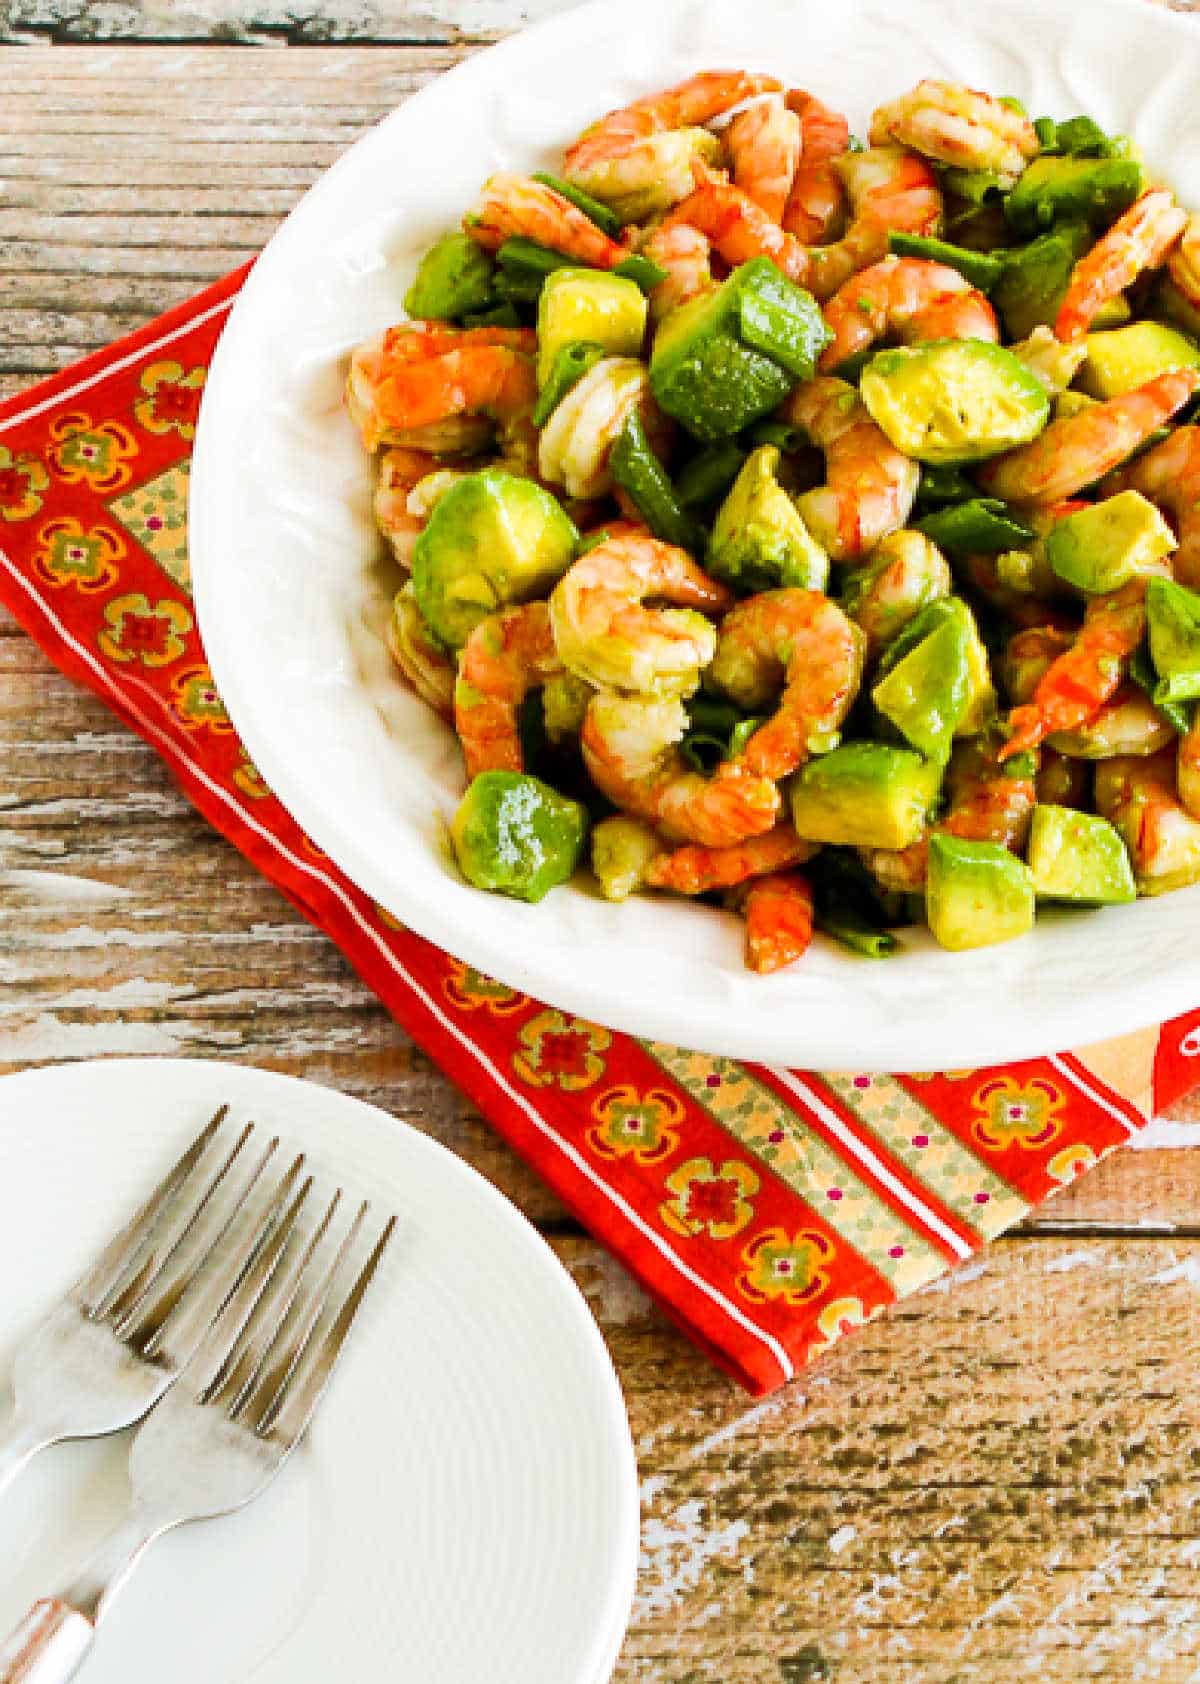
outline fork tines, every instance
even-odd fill
[[[372,1279],[395,1230],[396,1218],[388,1217],[364,1261],[354,1268],[370,1207],[365,1201],[359,1206],[339,1242],[330,1238],[343,1193],[335,1190],[306,1236],[301,1215],[313,1183],[308,1179],[198,1348],[191,1369],[199,1403],[212,1406],[252,1433],[291,1445],[302,1435],[329,1380]]]
[[[389,1218],[355,1273],[369,1208],[362,1202],[337,1243],[331,1237],[343,1195],[338,1188],[310,1218],[314,1182],[300,1153],[278,1175],[272,1166],[281,1142],[276,1135],[265,1142],[252,1122],[233,1133],[223,1105],[128,1225],[109,1243],[71,1293],[84,1317],[103,1324],[140,1356],[171,1371],[186,1369],[193,1394],[257,1434],[293,1442],[303,1431],[326,1385],[396,1223]]]

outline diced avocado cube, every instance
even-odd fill
[[[1093,406],[1097,401],[1081,391],[1070,389],[1058,394],[1053,401],[1053,415],[1056,420],[1066,419],[1081,413],[1086,409]]]
[[[1028,338],[1039,325],[1053,325],[1075,264],[1089,247],[1092,237],[1085,225],[1075,221],[1033,240],[1029,245],[1006,252],[1003,272],[991,294],[1010,337],[1020,340]]]
[[[1043,386],[1026,366],[1000,345],[976,340],[935,340],[915,347],[889,349],[876,354],[861,376],[860,393],[869,413],[898,450],[924,463],[953,464],[979,461],[1029,441],[1041,431],[1049,416],[1049,399]]]
[[[1114,330],[1130,322],[1133,312],[1131,304],[1124,293],[1118,293],[1101,304],[1092,320],[1092,327],[1098,330]]]
[[[905,848],[920,837],[940,782],[941,767],[909,750],[878,742],[854,741],[809,761],[791,782],[790,799],[794,827],[800,836],[817,842],[894,850]]]
[[[983,729],[996,712],[997,700],[991,677],[990,662],[971,608],[960,598],[952,596],[931,602],[901,632],[884,653],[880,661],[877,678],[883,678],[902,660],[934,632],[947,623],[959,624],[965,635],[966,662],[969,688],[966,706],[954,732],[955,737],[974,736]]]
[[[622,902],[645,885],[647,871],[651,863],[664,849],[664,844],[653,829],[641,821],[624,815],[618,815],[600,820],[592,831],[591,863],[605,899]]]
[[[1150,655],[1159,678],[1154,694],[1155,701],[1181,702],[1200,696],[1200,595],[1169,579],[1152,577],[1147,587],[1146,600]]]
[[[587,837],[588,817],[585,808],[529,774],[490,770],[474,777],[456,812],[450,828],[453,846],[461,872],[473,886],[529,902],[539,902],[551,888],[568,880],[578,864]]]
[[[747,594],[789,585],[823,592],[829,577],[829,557],[810,533],[790,496],[775,479],[781,452],[774,446],[762,445],[747,458],[717,514],[708,544],[707,563],[710,572]]]
[[[573,559],[579,532],[553,496],[535,482],[493,467],[462,476],[440,496],[415,544],[412,557],[412,585],[419,609],[438,637],[451,649],[461,648],[477,623],[502,607],[546,595]]]
[[[415,319],[453,320],[465,314],[485,310],[492,302],[493,261],[485,250],[465,233],[457,232],[444,236],[425,253],[404,299],[404,308]]]
[[[658,327],[650,362],[650,385],[657,403],[704,443],[727,438],[774,409],[800,379],[811,377],[817,358],[830,336],[814,299],[786,281],[767,259],[756,259],[739,267],[720,285],[670,312]]]
[[[1020,177],[1005,201],[1005,213],[1012,227],[1020,234],[1033,235],[1059,221],[1083,221],[1098,231],[1106,228],[1135,201],[1143,186],[1141,165],[1133,158],[1083,158],[1064,156],[1043,156],[1034,159]]]
[[[1164,271],[1154,294],[1153,304],[1156,314],[1161,314],[1194,339],[1200,339],[1200,308],[1187,299],[1177,285]]]
[[[1142,321],[1109,331],[1088,333],[1086,340],[1086,358],[1079,376],[1079,385],[1090,395],[1101,400],[1116,397],[1141,386],[1161,373],[1180,368],[1200,368],[1200,345],[1175,328],[1152,321]]]
[[[547,277],[540,293],[537,323],[538,348],[537,367],[539,385],[547,382],[560,350],[576,341],[599,345],[607,355],[639,356],[643,344],[648,314],[648,299],[635,282],[603,271],[579,268],[560,268]]]
[[[739,335],[744,344],[772,358],[799,381],[812,378],[819,355],[832,336],[814,297],[791,282],[769,259],[757,257],[735,272]]]
[[[961,618],[949,618],[892,667],[873,688],[871,698],[876,710],[894,725],[904,738],[926,758],[943,761],[948,757],[953,733],[958,726],[971,696],[967,651],[967,632]]]
[[[1132,868],[1125,845],[1115,827],[1104,818],[1065,807],[1039,804],[1033,812],[1027,856],[1035,893],[1040,898],[1091,905],[1119,904],[1137,898]]]
[[[1032,930],[1035,916],[1035,896],[1030,868],[1000,845],[983,842],[972,842],[945,835],[931,836],[926,882],[926,915],[930,929],[939,944],[950,951],[962,951],[1009,941]]]
[[[1161,571],[1161,561],[1177,547],[1174,534],[1158,510],[1141,494],[1130,489],[1057,520],[1044,539],[1045,554],[1056,576],[1087,594],[1104,595],[1123,586],[1133,578]]]

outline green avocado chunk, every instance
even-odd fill
[[[1106,228],[1135,201],[1143,186],[1143,174],[1140,164],[1132,158],[1086,158],[1054,155],[1037,157],[1025,170],[1005,201],[1005,213],[1012,227],[1020,234],[1033,235],[1059,221],[1084,221],[1097,231]]]
[[[957,623],[963,628],[969,689],[967,703],[954,732],[955,737],[971,736],[981,731],[996,712],[996,696],[991,677],[989,658],[970,607],[959,597],[950,596],[936,600],[923,609],[900,633],[884,652],[879,664],[877,679],[884,677],[934,632],[947,623]]]
[[[1200,595],[1167,578],[1152,578],[1147,586],[1146,599],[1150,655],[1160,679],[1152,695],[1156,703],[1178,703],[1200,697]]]
[[[540,291],[537,325],[538,350],[537,367],[539,386],[547,384],[561,349],[579,341],[599,346],[607,356],[637,356],[641,352],[647,322],[648,300],[634,281],[602,271],[583,268],[559,268],[547,277]]]
[[[993,289],[992,298],[1010,338],[1023,342],[1039,326],[1053,324],[1075,264],[1091,244],[1092,236],[1084,224],[1073,221],[1042,235],[1025,246],[1007,251],[1003,273]]]
[[[747,458],[714,521],[706,559],[709,571],[747,595],[789,585],[823,592],[829,577],[829,557],[809,531],[790,496],[775,479],[781,453],[772,445],[761,445]]]
[[[1045,555],[1055,575],[1086,594],[1106,595],[1133,579],[1161,571],[1161,562],[1177,547],[1173,532],[1157,509],[1142,494],[1129,489],[1056,521],[1044,539]]]
[[[930,840],[926,885],[926,915],[930,929],[939,944],[950,951],[961,951],[1001,943],[1027,933],[1034,925],[1035,899],[1032,877],[1028,867],[999,844],[966,841],[945,835],[933,835]]]
[[[800,836],[817,842],[898,850],[919,839],[940,783],[941,767],[908,749],[871,741],[854,741],[808,761],[789,786],[793,825]]]
[[[463,232],[449,233],[434,244],[422,257],[415,277],[404,298],[404,308],[413,319],[453,320],[466,314],[485,310],[492,302],[492,279],[495,266],[486,251]]]
[[[1177,368],[1200,368],[1200,348],[1195,341],[1175,328],[1154,321],[1141,321],[1109,331],[1088,333],[1086,340],[1086,357],[1078,377],[1081,388],[1091,396],[1102,400],[1119,396],[1143,385],[1160,374]]]
[[[650,362],[650,385],[658,405],[704,443],[727,438],[775,408],[799,380],[811,378],[818,356],[831,336],[814,299],[786,280],[769,260],[762,258],[741,265],[722,284],[668,313],[657,330]]]
[[[503,607],[545,595],[572,561],[579,533],[554,497],[537,483],[494,467],[463,476],[441,495],[413,549],[411,582],[419,609],[438,637],[451,649],[460,649],[479,621]]]
[[[935,340],[915,347],[889,349],[876,354],[861,376],[860,393],[870,415],[897,449],[918,461],[940,464],[958,464],[982,460],[1031,440],[1044,427],[1049,416],[1049,397],[1041,384],[1025,365],[1000,345],[978,340]]]
[[[474,777],[455,814],[450,828],[454,850],[461,872],[473,886],[529,902],[539,902],[551,888],[568,880],[578,864],[587,837],[588,817],[585,808],[529,774],[490,770]]]
[[[1089,905],[1118,904],[1136,899],[1136,889],[1129,855],[1117,830],[1104,818],[1065,807],[1038,804],[1033,811],[1027,856],[1035,893],[1040,898]]]
[[[877,711],[891,722],[912,747],[928,759],[944,762],[949,756],[951,741],[971,698],[966,627],[960,617],[948,618],[891,668],[874,687],[870,696]]]

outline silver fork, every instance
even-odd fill
[[[127,1514],[75,1579],[58,1594],[38,1602],[0,1650],[0,1684],[63,1684],[73,1676],[93,1643],[96,1628],[151,1543],[185,1522],[215,1517],[245,1506],[267,1487],[303,1435],[322,1396],[396,1223],[389,1218],[357,1274],[348,1267],[370,1207],[363,1202],[339,1245],[326,1242],[342,1194],[337,1191],[306,1241],[297,1222],[312,1185],[311,1177],[300,1187],[196,1350],[179,1380],[152,1412],[134,1437],[129,1458],[133,1498]]]
[[[186,1151],[130,1223],[111,1240],[84,1275],[17,1349],[13,1370],[14,1410],[0,1437],[0,1493],[35,1453],[64,1439],[99,1436],[125,1428],[141,1418],[174,1382],[287,1200],[304,1160],[298,1157],[278,1185],[265,1213],[253,1220],[244,1207],[279,1145],[277,1136],[246,1170],[247,1146],[255,1136],[254,1125],[246,1125],[229,1148],[218,1137],[228,1108],[222,1108]]]

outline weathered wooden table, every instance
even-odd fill
[[[354,1092],[418,1124],[477,1166],[539,1224],[586,1293],[614,1354],[628,1400],[644,1480],[644,1565],[618,1678],[668,1684],[847,1684],[1200,1679],[1200,1151],[1144,1152],[1114,1159],[981,1259],[858,1334],[778,1397],[754,1408],[655,1314],[639,1291],[574,1225],[357,982],[339,956],[191,811],[151,751],[58,675],[0,610],[0,1071],[114,1053],[182,1054],[265,1065]],[[12,0],[0,13],[12,45],[0,49],[5,92],[0,190],[0,394],[15,390],[156,314],[258,250],[307,185],[368,125],[481,39],[558,1],[446,0],[385,14],[365,0],[331,0],[313,13],[274,1],[114,4],[107,0]]]

